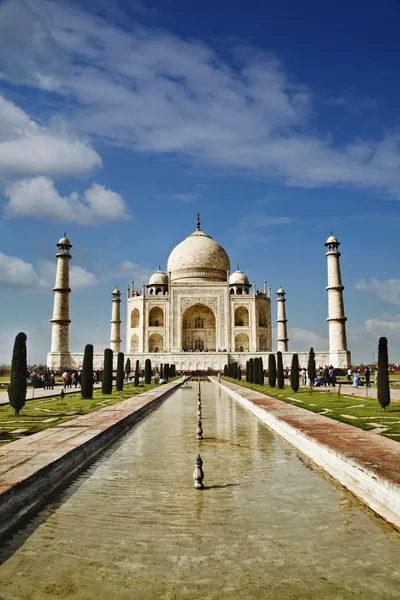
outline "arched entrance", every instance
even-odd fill
[[[216,321],[214,313],[211,308],[201,303],[198,303],[186,309],[182,316],[182,351],[216,351]]]

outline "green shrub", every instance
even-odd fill
[[[128,357],[126,361],[125,370],[126,377],[129,381],[129,377],[131,372],[131,362],[129,358]]]
[[[85,346],[83,364],[82,372],[81,377],[81,392],[82,398],[87,399],[92,399],[93,395],[93,345],[89,344]]]
[[[250,383],[254,383],[254,359],[252,358],[250,359],[249,360],[249,381]]]
[[[27,337],[25,333],[21,332],[15,338],[13,350],[10,379],[10,384],[8,388],[9,403],[14,409],[15,416],[19,416],[19,414],[25,404],[27,387],[27,354],[26,343]]]
[[[310,382],[310,385],[313,386],[315,382],[316,374],[315,352],[314,351],[312,347],[311,347],[309,352],[308,365],[307,369]]]
[[[166,363],[164,366],[164,378],[166,382],[168,381],[170,376],[169,371],[169,363]]]
[[[259,362],[259,383],[260,385],[264,385],[264,370],[263,361],[262,357],[260,357]]]
[[[275,388],[276,384],[276,361],[275,354],[271,353],[268,358],[268,382],[270,387]]]
[[[390,402],[390,389],[389,382],[388,359],[388,345],[386,336],[379,339],[378,350],[378,366],[377,397],[380,405],[385,411]]]
[[[139,377],[140,373],[139,360],[136,360],[135,372],[134,381],[134,386],[139,386]]]
[[[279,390],[284,388],[284,380],[283,363],[282,352],[278,350],[277,355],[277,380]]]
[[[292,358],[291,369],[291,385],[292,389],[295,393],[298,391],[299,387],[299,365],[298,354],[293,354]]]
[[[124,380],[124,353],[122,352],[118,352],[117,357],[117,361],[116,382],[116,389],[117,391],[121,391],[123,390]]]
[[[102,381],[102,393],[108,395],[112,394],[112,390],[113,376],[112,377],[113,369],[113,353],[112,349],[108,348],[104,350],[104,361]]]

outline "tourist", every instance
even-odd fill
[[[351,382],[352,380],[352,370],[350,367],[347,371],[347,381]]]
[[[157,370],[154,377],[154,381],[157,386],[160,380],[160,376]]]
[[[303,367],[301,371],[302,381],[302,386],[307,386],[307,372],[305,368]]]
[[[366,387],[371,387],[370,382],[370,374],[371,372],[368,366],[365,369],[365,377]]]
[[[360,379],[360,373],[358,372],[356,372],[354,376],[353,385],[352,387],[354,388],[358,388]]]
[[[221,383],[221,373],[222,372],[218,371],[218,382]]]

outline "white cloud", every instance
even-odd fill
[[[18,175],[25,175],[48,174],[55,175],[76,174],[89,171],[101,165],[101,158],[91,146],[75,138],[60,127],[48,127],[42,126],[30,119],[26,113],[11,102],[0,96],[0,178],[4,179]]]
[[[6,255],[0,252],[0,283],[5,287],[15,287],[36,290],[40,289],[47,290],[51,289],[54,285],[56,272],[56,261],[44,260],[39,261],[37,271],[31,263],[26,262],[20,258]],[[70,268],[70,286],[75,290],[86,288],[98,284],[97,277],[86,269],[78,265],[72,265]]]
[[[375,334],[377,337],[377,339],[382,336],[389,336],[400,332],[400,314],[394,315],[385,314],[379,317],[367,319],[364,324],[366,331]]]
[[[111,279],[116,278],[127,280],[129,282],[134,279],[135,283],[135,289],[139,289],[142,283],[147,283],[153,271],[139,265],[128,260],[123,261],[109,272],[104,273],[103,277],[107,279]]]
[[[356,284],[356,290],[369,294],[376,298],[395,305],[400,305],[400,279],[391,279],[383,281],[372,278],[370,280],[362,279]]]
[[[299,350],[304,349],[308,350],[312,347],[316,350],[327,350],[329,347],[329,343],[327,338],[324,338],[317,334],[311,331],[299,328],[294,327],[292,328],[288,328],[288,333],[290,340],[290,347],[294,350]]]
[[[42,0],[11,0],[5,4],[8,11],[8,27],[16,22],[22,6],[30,6],[24,13],[26,35],[6,35],[0,46],[0,65],[3,77],[41,87],[50,87],[65,98],[73,124],[82,132],[102,137],[113,143],[127,146],[144,153],[176,154],[215,168],[239,170],[281,180],[286,184],[306,187],[329,186],[355,186],[400,196],[400,135],[388,132],[379,139],[350,139],[340,146],[326,130],[318,134],[317,111],[310,88],[292,80],[276,57],[257,50],[232,48],[231,60],[227,60],[201,41],[183,39],[157,29],[139,28],[129,31],[65,3],[49,3]],[[50,47],[53,57],[47,64],[44,58]],[[6,10],[0,5],[0,24]]]
[[[4,194],[8,201],[3,210],[6,218],[25,218],[23,217],[53,219],[58,221],[89,225],[96,225],[101,222],[113,220],[124,220],[130,217],[124,200],[121,195],[98,184],[94,184],[80,196],[75,192],[69,196],[63,197],[59,194],[52,180],[46,177],[37,177],[32,179],[26,179],[18,181],[6,186]]]
[[[5,286],[27,288],[34,288],[45,287],[45,283],[38,275],[35,271],[32,264],[24,261],[20,258],[6,255],[0,252],[0,283]]]

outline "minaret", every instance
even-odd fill
[[[283,352],[288,352],[287,324],[285,303],[286,303],[285,295],[285,291],[280,287],[277,291],[277,350]]]
[[[69,316],[69,295],[71,291],[69,284],[69,262],[71,258],[70,249],[72,246],[65,233],[56,246],[60,249],[56,255],[57,259],[57,266],[55,286],[53,289],[54,293],[54,303],[53,318],[51,319],[52,327],[51,354],[59,354],[59,357],[52,357],[51,366],[54,368],[63,368],[69,366],[69,326],[71,322]]]
[[[110,348],[116,353],[120,352],[120,346],[121,342],[120,329],[121,321],[120,314],[121,298],[120,300],[121,293],[117,286],[112,293],[112,310],[111,327],[110,344]]]
[[[346,326],[345,327],[346,318],[344,312],[343,292],[344,288],[341,281],[340,260],[341,255],[338,249],[340,243],[332,233],[325,244],[327,248],[326,256],[327,258],[328,284],[326,288],[328,292],[328,316],[327,320],[329,324],[329,357],[330,363],[335,367],[342,366],[346,366],[340,359],[338,353],[347,353]]]

